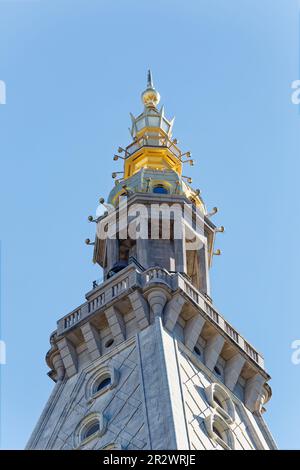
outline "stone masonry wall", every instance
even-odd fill
[[[54,397],[55,405],[45,418],[39,429],[35,431],[35,438],[30,448],[41,449],[72,449],[77,446],[74,437],[74,432],[81,421],[92,413],[102,413],[107,423],[107,429],[102,437],[90,440],[83,448],[88,449],[99,449],[109,446],[127,449],[143,449],[147,444],[147,437],[144,424],[144,415],[140,379],[139,363],[137,358],[136,341],[128,346],[124,343],[99,359],[78,374],[72,377],[62,384]],[[119,379],[116,387],[108,390],[93,401],[89,401],[86,388],[92,375],[104,365],[108,365],[118,371]]]

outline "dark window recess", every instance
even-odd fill
[[[223,440],[223,438],[221,432],[215,427],[217,426],[213,426],[213,430],[216,435],[221,439]]]
[[[84,433],[83,439],[86,439],[94,434],[96,434],[99,430],[99,422],[95,422],[88,426]]]
[[[111,384],[111,379],[112,378],[108,377],[106,378],[99,382],[99,383],[96,388],[96,392],[97,392],[103,389],[109,385]]]
[[[114,339],[110,339],[105,343],[105,347],[107,348],[111,346],[114,342]]]
[[[219,406],[222,408],[223,408],[223,406],[221,402],[217,396],[214,396],[214,400],[217,404]]]
[[[109,278],[111,277],[120,271],[128,266],[128,262],[124,260],[123,262],[123,260],[118,262],[112,267],[108,273],[107,278]]]
[[[162,185],[158,185],[153,188],[153,193],[160,194],[168,194],[168,190],[163,186]]]

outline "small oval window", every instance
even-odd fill
[[[87,426],[88,427],[84,430],[82,438],[84,440],[91,436],[99,431],[100,428],[99,423],[100,422],[96,421],[94,422]]]
[[[114,339],[110,339],[105,343],[105,347],[107,348],[111,346],[114,342]]]

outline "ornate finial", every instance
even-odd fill
[[[153,82],[151,70],[148,70],[147,77],[147,89],[143,92],[141,96],[143,104],[147,107],[152,108],[150,107],[155,108],[159,102],[160,100],[160,95],[155,89],[153,85]]]

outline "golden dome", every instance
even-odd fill
[[[149,108],[153,107],[155,108],[158,104],[160,100],[160,95],[155,89],[153,85],[151,70],[148,70],[147,85],[147,89],[142,93],[141,98],[143,103],[145,107],[149,107]]]

